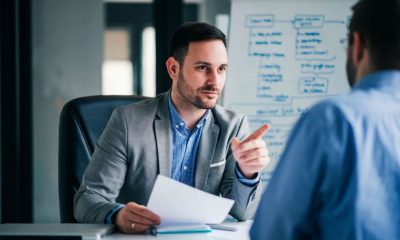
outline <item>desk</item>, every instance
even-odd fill
[[[155,236],[151,235],[134,235],[130,234],[114,233],[102,239],[107,240],[205,240],[203,239],[210,240],[249,240],[249,234],[248,234],[252,221],[247,221],[245,222],[238,222],[224,223],[224,225],[231,225],[237,227],[239,230],[234,232],[230,231],[214,230],[210,233],[196,234],[168,234]]]
[[[248,221],[244,222],[224,222],[223,225],[228,225],[235,226],[239,230],[233,231],[214,230],[210,233],[188,234],[167,234],[155,236],[153,235],[126,234],[115,232],[102,238],[101,236],[110,230],[110,225],[98,224],[0,224],[0,238],[4,239],[8,239],[12,236],[20,236],[18,239],[24,239],[21,236],[46,236],[42,239],[71,239],[71,236],[81,236],[83,240],[93,239],[100,240],[205,240],[248,240],[250,239],[248,234],[252,221]],[[3,231],[8,228],[8,232]],[[40,237],[33,239],[41,239]]]

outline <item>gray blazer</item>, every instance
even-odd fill
[[[103,133],[98,142],[90,162],[86,170],[79,190],[74,197],[74,215],[78,222],[87,223],[103,223],[108,213],[119,203],[135,202],[139,204],[146,205],[158,174],[170,177],[171,169],[172,134],[168,102],[168,92],[153,99],[130,105],[119,107],[115,109]],[[207,116],[200,141],[195,170],[195,187],[207,192],[235,200],[234,205],[229,214],[240,220],[245,220],[252,217],[258,204],[262,188],[260,183],[253,187],[249,187],[239,182],[235,173],[235,163],[230,146],[233,137],[244,138],[249,132],[247,119],[217,105]]]

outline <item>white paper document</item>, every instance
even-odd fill
[[[164,176],[158,175],[147,206],[150,210],[160,216],[161,220],[161,226],[189,224],[217,224],[222,222],[227,216],[234,203],[233,200],[213,195],[189,186]]]

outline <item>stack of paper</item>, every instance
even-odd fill
[[[161,225],[157,226],[154,230],[157,234],[176,233],[187,233],[210,232],[211,228],[207,224],[217,224],[222,222],[228,214],[234,202],[233,200],[224,198],[207,193],[184,184],[164,176],[159,175],[156,180],[156,182],[151,194],[147,207],[152,211],[160,216],[161,220]]]

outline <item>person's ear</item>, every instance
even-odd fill
[[[370,57],[370,53],[368,47],[362,37],[358,32],[354,32],[353,35],[353,43],[351,47],[351,57],[356,71],[355,72],[355,78],[357,81],[372,71],[373,67]]]
[[[362,61],[366,54],[366,48],[365,44],[362,40],[359,33],[354,31],[353,36],[352,52],[351,57],[355,66],[358,66],[361,61]]]
[[[169,57],[166,62],[166,66],[168,73],[170,77],[173,81],[177,79],[178,78],[179,68],[179,62],[174,59],[173,57]]]

